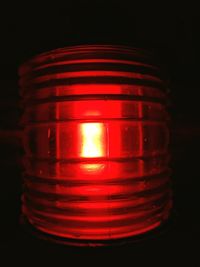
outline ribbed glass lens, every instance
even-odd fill
[[[168,162],[168,145],[169,141],[168,122],[168,116],[165,105],[166,101],[165,85],[158,68],[151,61],[149,56],[143,51],[136,49],[118,46],[79,46],[75,47],[59,49],[37,56],[19,68],[21,92],[25,107],[22,122],[24,126],[24,147],[25,151],[24,164],[25,168],[23,202],[23,212],[30,224],[40,231],[59,237],[76,240],[100,241],[118,239],[134,236],[148,231],[158,226],[167,219],[171,205],[171,195]]]

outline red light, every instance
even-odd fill
[[[149,62],[149,56],[140,50],[117,46],[82,46],[55,50],[35,57],[20,68],[20,76],[21,94],[24,100],[25,110],[22,120],[24,127],[25,166],[23,204],[23,213],[29,223],[42,232],[69,240],[86,241],[94,243],[134,236],[148,231],[158,226],[167,219],[171,206],[171,194],[169,178],[168,157],[168,146],[169,138],[167,123],[168,117],[165,105],[166,100],[165,85],[159,73],[159,69]]]

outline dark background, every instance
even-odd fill
[[[140,265],[144,264],[174,265],[176,260],[180,264],[188,262],[188,266],[200,266],[199,253],[200,230],[199,207],[200,202],[199,183],[200,178],[199,169],[200,134],[199,89],[199,51],[200,21],[197,7],[190,1],[186,4],[178,2],[171,4],[167,1],[154,4],[150,1],[136,4],[135,1],[66,1],[64,6],[56,2],[37,5],[28,1],[22,4],[18,2],[5,4],[1,7],[0,24],[1,48],[0,61],[1,87],[0,106],[0,168],[1,172],[0,197],[1,208],[0,227],[0,253],[6,256],[7,262],[11,259],[26,264],[25,256],[31,261],[39,262],[43,259],[47,263],[56,260],[57,264],[63,264],[60,259],[66,259],[65,264],[72,265],[71,259],[82,260],[83,264],[91,263],[95,264],[101,261],[107,264],[107,259],[114,260],[121,260],[124,265],[134,265],[137,261]],[[171,146],[172,158],[171,162],[174,196],[174,208],[171,219],[165,230],[155,237],[134,244],[116,248],[90,249],[70,248],[49,244],[31,237],[24,233],[19,224],[21,184],[20,175],[21,169],[20,165],[22,152],[20,128],[18,125],[21,112],[20,108],[17,69],[19,65],[30,57],[48,50],[65,46],[84,44],[102,44],[125,44],[149,49],[154,52],[162,65],[169,78],[169,84],[171,104],[169,110],[172,118],[171,131]]]

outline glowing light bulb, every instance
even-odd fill
[[[101,157],[105,156],[105,132],[104,127],[102,123],[85,123],[81,125],[81,137],[82,141],[81,152],[81,156],[87,158],[92,158]]]

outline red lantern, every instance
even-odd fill
[[[74,46],[52,51],[37,56],[20,67],[20,79],[21,93],[25,106],[25,111],[23,117],[24,130],[25,166],[23,202],[23,213],[29,223],[37,229],[52,236],[63,238],[80,242],[96,243],[108,240],[115,240],[135,236],[155,228],[167,219],[171,205],[171,197],[168,162],[168,144],[169,138],[167,122],[168,118],[165,105],[166,100],[165,85],[158,68],[152,63],[148,54],[141,50],[119,46]]]

